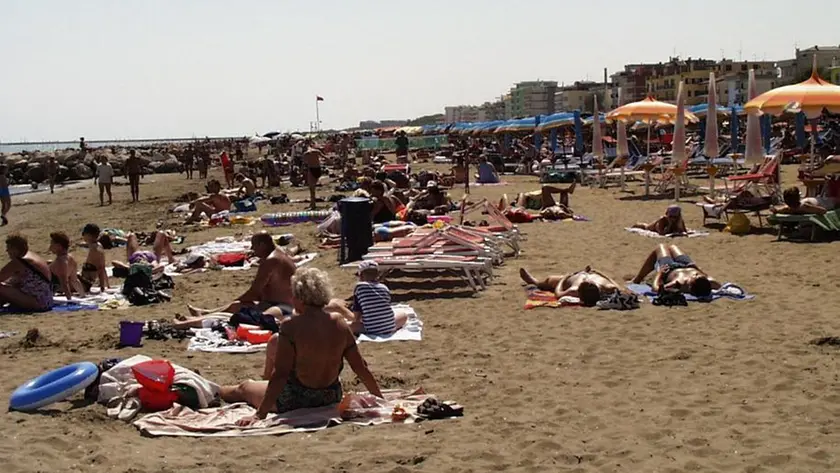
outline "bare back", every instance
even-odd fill
[[[321,167],[321,162],[320,158],[322,153],[316,149],[312,148],[308,148],[303,155],[303,159],[307,166],[308,167]]]
[[[561,279],[557,287],[557,292],[570,291],[577,291],[581,283],[586,281],[591,283],[598,287],[602,292],[610,292],[620,290],[613,281],[596,272],[582,271],[566,275]]]
[[[356,345],[355,339],[350,329],[340,314],[329,314],[322,309],[310,308],[304,314],[288,319],[281,324],[280,331],[281,337],[291,344],[295,354],[292,368],[296,377],[304,386],[314,389],[326,388],[337,381],[341,370],[345,353]]]
[[[270,267],[269,280],[263,287],[260,296],[260,301],[277,302],[281,302],[286,304],[293,305],[291,286],[291,278],[297,270],[293,260],[283,251],[277,247],[272,253],[262,264],[266,264]]]

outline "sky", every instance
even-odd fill
[[[605,66],[611,74],[627,63],[660,62],[675,54],[686,57],[782,60],[793,57],[795,46],[840,45],[836,24],[840,14],[840,2],[833,0],[724,0],[652,2],[607,1],[530,0],[526,2],[494,0],[322,0],[318,1],[198,0],[0,0],[0,141],[77,140],[210,136],[242,136],[271,131],[306,130],[315,119],[315,96],[322,96],[320,115],[323,129],[357,126],[360,120],[404,119],[442,112],[445,105],[478,104],[498,98],[515,82],[540,79],[570,83],[582,79],[601,80]]]

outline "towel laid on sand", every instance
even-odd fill
[[[687,234],[678,233],[663,235],[661,235],[656,232],[644,229],[628,227],[624,229],[629,232],[641,235],[646,237],[653,238],[667,238],[686,237],[690,238],[697,237],[704,237],[710,234],[707,232],[703,232],[692,230],[688,230]]]
[[[113,288],[102,294],[98,288],[91,288],[91,294],[84,297],[73,296],[70,301],[64,296],[54,296],[52,310],[39,312],[23,311],[10,306],[0,307],[0,314],[24,314],[37,313],[60,312],[71,312],[89,310],[110,309],[124,307],[129,305],[117,288]]]
[[[99,383],[98,402],[106,404],[108,408],[107,412],[109,417],[129,421],[140,411],[138,392],[141,386],[136,380],[130,368],[135,365],[152,359],[143,355],[136,355],[119,363],[107,371],[102,373]],[[194,389],[200,406],[207,407],[218,395],[220,387],[216,384],[209,381],[194,372],[173,363],[172,365],[175,371],[174,383],[188,385]]]
[[[738,286],[732,283],[725,283],[718,289],[712,291],[711,299],[700,299],[690,294],[684,294],[686,301],[691,302],[709,302],[724,298],[735,300],[749,300],[754,299],[754,295],[749,294],[744,290]],[[649,285],[645,284],[628,284],[627,288],[633,292],[641,296],[646,296],[651,302],[657,295]]]
[[[363,426],[393,423],[392,412],[399,405],[407,412],[408,418],[399,423],[414,423],[417,418],[415,414],[419,405],[430,396],[421,389],[413,391],[388,390],[383,391],[384,399],[378,399],[366,393],[346,393],[343,403],[355,406],[352,410],[345,411],[343,420],[337,405],[311,409],[301,409],[280,414],[270,414],[267,418],[248,427],[239,427],[235,425],[238,420],[254,415],[257,410],[243,403],[237,403],[218,408],[203,409],[196,411],[177,405],[167,411],[149,414],[132,423],[143,433],[152,436],[221,437],[238,437],[259,436],[318,431],[334,425],[345,423]]]
[[[229,353],[233,354],[252,353],[258,353],[266,350],[267,344],[253,344],[243,341],[232,341],[227,339],[224,334],[209,328],[196,329],[191,329],[194,334],[190,340],[187,349],[189,351],[196,351],[214,353]]]
[[[552,292],[539,290],[536,286],[526,286],[526,302],[524,307],[526,310],[541,307],[559,308],[564,307],[575,307],[581,305],[580,300],[575,297],[568,296],[558,299],[555,293]]]
[[[363,334],[358,337],[357,342],[379,342],[377,343],[392,341],[422,341],[422,334],[423,324],[416,313],[413,308],[405,304],[398,304],[392,306],[396,314],[402,313],[406,314],[408,318],[406,324],[401,329],[390,335],[386,336],[371,336]]]

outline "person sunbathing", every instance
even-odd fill
[[[543,186],[540,190],[523,193],[519,193],[514,203],[510,204],[506,194],[501,198],[498,206],[499,210],[519,220],[516,214],[533,210],[539,211],[539,217],[530,217],[533,218],[542,218],[550,220],[556,220],[574,217],[574,213],[569,206],[569,195],[573,194],[576,187],[576,182],[569,187],[565,189],[553,186]],[[558,203],[553,199],[553,194],[559,194],[560,202]]]
[[[325,310],[332,297],[332,289],[326,272],[313,268],[306,268],[293,275],[291,286],[297,316],[284,320],[280,325],[280,331],[270,339],[266,353],[266,370],[268,381],[249,380],[234,386],[223,386],[220,390],[220,397],[227,403],[244,402],[258,409],[255,415],[238,421],[238,426],[250,426],[274,412],[281,413],[303,408],[314,408],[338,404],[342,399],[343,393],[339,377],[345,359],[371,394],[380,398],[383,396],[378,384],[358,348],[355,337],[341,314]]]
[[[783,193],[783,197],[784,205],[771,209],[772,213],[783,214],[825,214],[827,209],[808,199],[801,199],[801,195],[798,187],[792,187],[787,189]]]
[[[50,234],[50,244],[49,251],[56,255],[56,259],[48,265],[51,270],[53,291],[63,293],[68,300],[71,300],[74,294],[81,296],[86,296],[86,291],[77,274],[78,268],[76,260],[69,251],[70,243],[69,237],[64,232],[55,232]]]
[[[609,294],[616,292],[622,292],[622,286],[606,274],[587,266],[583,271],[557,276],[550,276],[540,281],[535,278],[524,268],[520,268],[520,277],[525,283],[534,285],[540,290],[554,292],[558,299],[567,296],[579,298],[583,306],[594,307],[597,302]]]
[[[675,245],[660,244],[646,259],[636,277],[631,282],[640,285],[651,272],[657,271],[651,286],[654,292],[671,291],[689,293],[699,298],[706,298],[710,297],[712,290],[720,288],[721,284],[702,271],[693,260]]]
[[[235,193],[235,197],[239,199],[247,198],[252,197],[257,193],[256,185],[253,180],[247,177],[241,173],[237,173],[234,179],[240,186]]]
[[[332,300],[326,309],[342,314],[355,335],[363,334],[375,336],[389,336],[404,326],[407,320],[406,313],[395,313],[391,303],[391,294],[389,288],[378,280],[379,274],[379,268],[377,262],[368,260],[360,262],[358,272],[359,281],[354,288],[352,308],[347,308],[343,300]]]
[[[164,255],[170,264],[176,262],[171,244],[170,235],[163,231],[156,231],[154,235],[153,251],[142,250],[138,237],[135,233],[129,233],[126,238],[126,262],[118,261],[111,261],[116,271],[117,267],[127,274],[132,264],[144,263],[152,266],[152,273],[158,273],[163,272],[164,268],[163,259]]]
[[[660,235],[665,235],[680,234],[684,235],[688,233],[681,212],[681,208],[677,205],[672,205],[667,208],[664,216],[651,223],[637,223],[632,227],[655,232]]]
[[[385,184],[381,181],[374,181],[370,187],[370,195],[373,201],[371,212],[372,220],[374,224],[389,222],[398,219],[397,213],[404,209],[402,202],[391,194],[386,192],[387,190]]]
[[[428,181],[426,189],[415,197],[410,199],[405,211],[406,216],[410,213],[428,215],[444,215],[451,209],[452,205],[451,198],[438,185],[436,181]]]
[[[106,268],[104,248],[99,242],[101,231],[98,225],[90,223],[85,225],[82,231],[82,237],[88,247],[88,254],[85,261],[82,266],[80,278],[86,292],[89,292],[94,283],[98,280],[102,292],[110,288]]]
[[[293,311],[293,303],[291,285],[291,277],[295,274],[296,268],[295,264],[282,248],[277,247],[270,234],[260,233],[253,236],[251,240],[252,251],[260,260],[257,273],[249,289],[230,304],[214,309],[202,309],[189,305],[188,309],[192,317],[188,319],[174,321],[174,326],[178,328],[203,327],[204,321],[212,314],[218,314],[211,318],[216,319],[220,313],[228,316],[238,312],[244,307],[254,308],[264,312],[272,307],[278,307],[284,316],[290,316]]]
[[[191,205],[193,212],[190,217],[186,220],[186,223],[191,223],[199,221],[203,213],[209,217],[217,213],[224,211],[230,211],[231,207],[231,200],[225,195],[221,194],[222,187],[219,181],[214,179],[208,182],[207,187],[209,195],[200,198],[192,202]]]

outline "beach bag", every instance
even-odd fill
[[[235,211],[240,213],[257,211],[257,207],[255,202],[250,199],[243,199],[233,203]]]
[[[749,218],[745,214],[741,213],[735,213],[729,218],[728,223],[725,229],[727,232],[738,235],[748,234],[751,230],[751,224]]]

